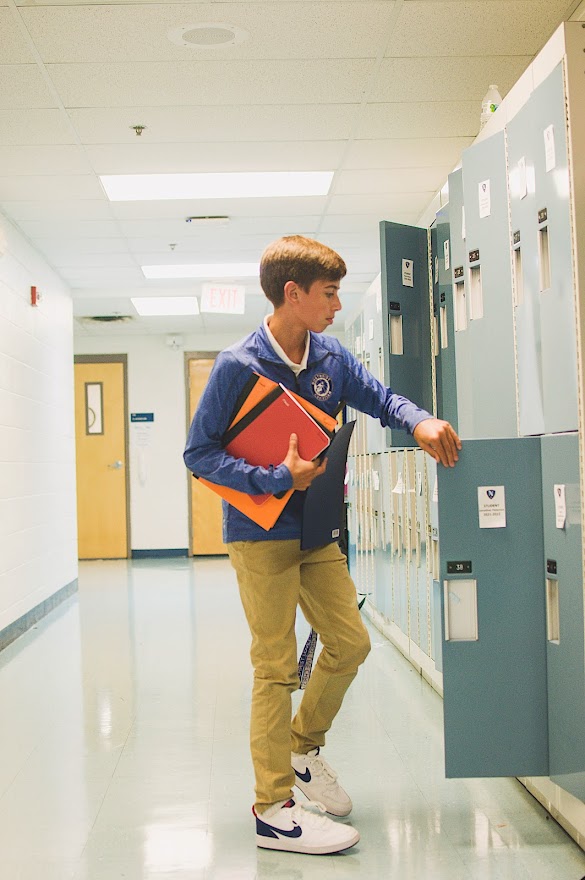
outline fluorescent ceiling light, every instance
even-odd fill
[[[131,300],[138,314],[142,316],[162,316],[195,315],[199,314],[198,302],[196,297],[186,297],[131,297]]]
[[[240,172],[218,173],[166,174],[101,175],[100,179],[110,201],[197,199],[312,196],[326,195],[329,191],[334,171],[312,171],[306,172],[287,171],[283,172]]]
[[[203,278],[211,280],[251,277],[259,277],[259,262],[250,263],[217,264],[155,265],[141,266],[144,276],[150,279],[175,278]]]

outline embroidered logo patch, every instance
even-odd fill
[[[328,400],[332,395],[332,380],[327,374],[319,373],[312,378],[312,389],[315,396],[318,400],[323,401]]]

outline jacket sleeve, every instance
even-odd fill
[[[404,429],[411,434],[420,422],[433,416],[407,398],[398,394],[378,381],[349,351],[343,349],[342,354],[345,370],[345,380],[343,398],[348,405],[357,410],[379,419],[384,427]]]
[[[191,424],[184,454],[185,465],[197,476],[205,478],[212,482],[250,494],[274,494],[292,488],[292,477],[287,467],[282,464],[274,468],[263,468],[250,465],[243,459],[237,459],[225,452],[222,445],[222,438],[229,425],[230,418],[238,397],[250,375],[250,370],[238,362],[230,352],[223,352],[217,358]]]

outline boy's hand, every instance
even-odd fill
[[[297,435],[293,433],[290,437],[289,447],[287,455],[283,462],[290,471],[293,481],[293,489],[303,491],[307,489],[316,477],[324,473],[326,466],[326,458],[320,465],[318,461],[310,462],[299,457],[298,450],[298,440]]]
[[[435,461],[440,462],[445,466],[454,467],[459,458],[457,453],[462,447],[460,439],[448,421],[431,418],[422,421],[414,428],[413,435],[419,446],[431,456]]]

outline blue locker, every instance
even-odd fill
[[[562,63],[534,92],[530,99],[534,106],[534,162],[537,209],[537,229],[539,265],[543,393],[545,433],[555,433],[578,429],[576,332],[570,191],[567,143],[567,131],[563,68]],[[551,128],[554,142],[555,166],[550,171],[546,171],[545,131]]]
[[[382,221],[380,225],[382,298],[385,383],[398,393],[403,394],[431,413],[433,404],[430,337],[430,316],[428,270],[428,245],[426,229]],[[404,431],[387,430],[387,442],[389,447],[417,446],[414,439]]]
[[[505,140],[502,132],[465,150],[462,162],[466,236],[466,257],[464,268],[467,283],[468,327],[457,334],[457,342],[465,334],[468,338],[465,367],[471,370],[468,379],[471,385],[465,401],[459,400],[458,409],[461,429],[463,414],[470,407],[470,419],[463,437],[504,438],[517,436],[516,379],[513,324],[512,284],[509,254],[509,232]],[[457,366],[458,389],[462,373],[459,360]]]
[[[453,303],[453,289],[451,267],[452,251],[450,237],[449,204],[437,213],[436,221],[431,230],[431,262],[433,282],[433,306],[435,341],[435,367],[437,410],[437,417],[449,421],[458,431],[457,390],[455,352],[455,329]]]
[[[445,756],[447,777],[537,776],[549,773],[547,706],[546,630],[545,622],[542,497],[540,438],[520,438],[508,440],[470,440],[465,443],[456,468],[439,468],[439,523],[441,542]],[[480,528],[480,498],[484,521],[495,525],[502,518],[497,509],[503,486],[505,490],[505,527]]]
[[[541,438],[542,465],[545,563],[546,567],[548,708],[550,765],[550,775],[553,781],[580,799],[585,800],[585,654],[583,618],[582,540],[578,434],[574,433]],[[556,504],[560,504],[558,523]],[[559,498],[555,502],[555,486]]]
[[[426,490],[425,497],[427,508],[428,536],[428,562],[430,589],[430,650],[429,655],[433,660],[438,671],[442,671],[442,640],[441,617],[441,591],[439,561],[440,556],[439,541],[437,464],[429,456],[425,456],[426,480]]]

